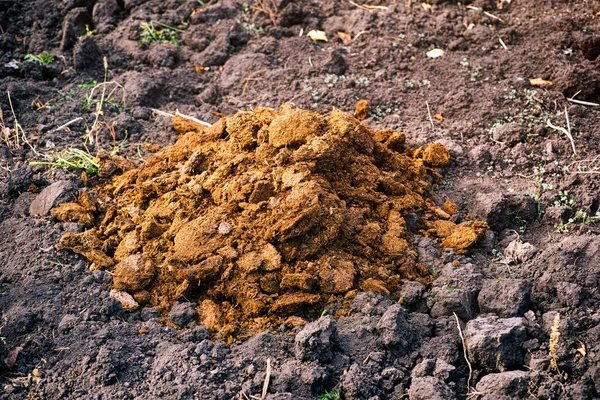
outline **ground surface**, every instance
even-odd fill
[[[489,399],[536,398],[592,399],[600,397],[600,234],[599,109],[567,102],[568,98],[597,103],[600,94],[598,4],[594,1],[476,1],[469,5],[438,1],[428,10],[418,2],[372,2],[373,7],[352,2],[264,1],[257,5],[234,2],[107,0],[22,1],[0,0],[0,103],[6,128],[0,146],[0,284],[2,398],[140,399],[153,398],[243,399],[262,395],[268,358],[272,366],[266,399],[314,398],[332,389],[347,399],[452,399],[470,396]],[[440,140],[454,156],[435,195],[441,205],[447,197],[457,203],[459,213],[488,221],[490,229],[474,253],[467,257],[440,250],[435,240],[417,239],[418,260],[437,278],[429,287],[407,282],[400,287],[398,304],[381,294],[363,293],[354,298],[349,315],[335,319],[325,316],[308,325],[263,332],[244,342],[222,343],[202,325],[179,329],[159,323],[160,314],[149,308],[127,313],[110,294],[113,276],[103,271],[90,272],[84,258],[53,248],[65,231],[77,232],[82,226],[59,223],[50,216],[30,217],[31,205],[43,214],[48,211],[37,192],[55,181],[67,181],[52,204],[67,201],[73,189],[96,183],[99,178],[28,163],[70,147],[82,148],[87,131],[96,126],[90,152],[117,150],[135,163],[178,138],[169,120],[151,110],[180,111],[214,124],[222,114],[291,102],[304,108],[329,113],[334,106],[352,112],[358,99],[369,99],[371,108],[366,125],[405,131],[412,147]],[[140,44],[140,22],[154,21],[176,27],[177,43]],[[103,56],[107,58],[107,102],[94,126],[96,104],[103,89],[90,89],[104,80]],[[27,55],[46,52],[56,56],[48,65],[23,61]],[[329,42],[313,42],[305,36],[312,28],[326,31]],[[190,306],[183,302],[173,320],[185,325]],[[14,133],[14,115],[35,152]],[[530,78],[550,80],[553,86],[531,87]],[[442,57],[431,59],[425,54],[435,47],[446,51]],[[567,113],[575,149],[567,138]],[[460,332],[463,336],[472,373],[465,359]],[[350,41],[343,44],[338,32],[350,34]],[[56,129],[80,117],[66,128]]]

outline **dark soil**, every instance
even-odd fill
[[[137,399],[156,398],[243,399],[262,395],[268,361],[271,367],[266,399],[313,399],[333,389],[345,399],[450,399],[471,397],[488,398],[594,399],[600,397],[600,214],[599,109],[567,101],[568,97],[596,104],[600,96],[598,2],[475,1],[469,5],[434,0],[429,11],[419,2],[373,2],[259,1],[247,4],[234,1],[107,0],[23,1],[0,0],[0,106],[3,117],[0,150],[0,347],[2,398]],[[91,189],[134,171],[146,171],[180,136],[168,117],[154,111],[181,112],[218,126],[222,116],[288,103],[329,116],[333,107],[352,112],[360,99],[366,99],[356,111],[374,143],[384,147],[375,134],[385,129],[406,133],[406,148],[417,149],[437,141],[450,151],[451,165],[430,170],[425,183],[431,203],[443,207],[453,224],[483,219],[490,228],[468,256],[440,246],[441,238],[405,216],[407,251],[422,268],[423,283],[401,279],[396,287],[360,285],[346,300],[343,315],[325,299],[320,279],[307,293],[319,297],[314,309],[281,325],[257,323],[270,329],[246,339],[219,334],[213,321],[197,322],[200,296],[175,296],[169,312],[146,307],[125,311],[123,298],[110,294],[119,283],[112,269],[56,247],[62,237],[90,232],[113,199],[99,189],[100,204]],[[30,164],[70,148],[84,149],[84,142],[103,168],[86,172]],[[49,210],[76,200],[88,218],[59,223]],[[365,156],[351,142],[333,158],[343,174],[353,172],[347,162]],[[149,44],[139,25],[150,21],[166,41]],[[341,263],[371,256],[351,245],[338,255]],[[113,263],[117,242],[108,240],[96,248]],[[256,223],[259,233],[275,229],[286,216]],[[376,280],[401,266],[390,259],[377,274],[364,276]],[[256,238],[236,233],[236,242],[255,252]],[[56,56],[46,65],[24,59],[44,51]],[[312,29],[325,30],[329,42],[315,42],[305,36]],[[241,134],[240,157],[260,143]],[[376,157],[360,166],[376,165],[382,181],[394,167],[378,165]],[[313,209],[323,211],[331,196],[317,196]],[[274,175],[265,177],[256,199],[262,200]],[[236,297],[231,291],[211,297],[218,304]],[[427,58],[426,53],[436,47],[446,51],[440,58]],[[331,214],[322,213],[315,226],[330,225]],[[142,292],[135,300],[139,304],[158,304]],[[143,231],[152,235],[162,229],[163,219]],[[551,81],[552,86],[531,86],[532,77]],[[317,252],[302,255],[308,262],[323,249],[316,234]],[[409,160],[427,159],[426,153],[405,154]],[[572,131],[574,149],[566,134],[547,123]],[[124,233],[122,224],[101,239]],[[140,190],[166,190],[162,183]],[[213,143],[230,139],[221,132]],[[345,242],[337,242],[330,251],[339,251]],[[202,161],[192,171],[201,174]],[[271,164],[261,172],[274,172]]]

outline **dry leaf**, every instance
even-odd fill
[[[539,78],[533,78],[529,80],[531,86],[539,87],[548,86],[552,86],[552,82]]]
[[[427,52],[427,57],[432,58],[436,58],[440,57],[444,55],[444,50],[437,48]]]
[[[323,31],[317,30],[310,30],[312,31],[308,32],[307,36],[314,41],[323,41],[327,42],[328,41],[326,35],[327,34]]]
[[[445,121],[446,119],[443,115],[438,113],[439,114],[435,114],[434,117],[437,120],[441,121]]]
[[[348,33],[340,31],[340,32],[337,33],[337,35],[340,39],[344,45],[346,45],[350,43],[352,39],[351,40],[351,35]]]
[[[581,342],[580,341],[581,345],[577,350],[577,353],[581,355],[583,357],[585,357],[587,353],[585,344],[584,344]]]
[[[432,5],[426,2],[422,2],[421,4],[422,8],[426,11],[430,11],[432,7]]]

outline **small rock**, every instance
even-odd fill
[[[74,187],[72,181],[61,180],[53,183],[41,191],[32,202],[29,208],[29,214],[33,216],[35,215],[44,216],[49,214],[50,209],[69,200],[69,197]]]
[[[119,301],[124,309],[128,311],[133,311],[137,309],[139,305],[135,300],[129,293],[120,291],[116,291],[115,289],[112,289],[109,295]]]
[[[312,361],[317,360],[324,362],[330,361],[332,357],[334,344],[337,339],[337,330],[334,320],[329,316],[324,316],[317,320],[306,325],[296,336],[294,342],[294,350],[295,356],[299,361],[310,360]]]
[[[434,377],[423,377],[419,378],[413,379],[409,390],[409,400],[453,400],[458,399],[456,395],[448,385]]]
[[[477,392],[484,396],[480,400],[508,400],[524,398],[528,395],[530,372],[524,371],[510,371],[499,373],[486,375],[477,383],[476,388]]]
[[[218,229],[219,234],[223,235],[224,236],[228,234],[233,230],[233,226],[229,223],[224,221],[219,224]]]
[[[468,322],[465,327],[464,334],[469,358],[474,365],[493,371],[504,371],[510,368],[523,365],[523,358],[522,345],[526,338],[526,332],[525,323],[523,318],[513,318],[501,319],[496,316],[491,314],[487,314],[478,317]]]
[[[193,303],[188,302],[178,303],[174,305],[169,313],[169,321],[181,328],[188,326],[192,322],[196,320],[197,314],[196,310]]]
[[[501,317],[506,318],[519,316],[523,316],[528,309],[531,295],[531,284],[528,280],[516,279],[492,279],[484,281],[482,290],[479,294],[478,299],[479,306],[482,313],[494,313]]]

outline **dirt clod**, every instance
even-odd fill
[[[109,184],[95,188],[107,207],[103,211],[88,192],[79,196],[78,203],[67,203],[51,211],[61,221],[75,221],[95,228],[80,234],[66,234],[57,246],[83,254],[99,268],[114,268],[114,291],[134,295],[122,301],[131,309],[133,302],[152,305],[166,312],[176,301],[197,301],[200,322],[229,336],[283,323],[290,316],[314,316],[336,295],[342,296],[357,289],[387,294],[398,299],[401,282],[408,280],[429,281],[428,271],[416,265],[417,254],[404,215],[419,214],[423,227],[435,228],[418,233],[447,239],[443,245],[464,253],[485,233],[486,223],[469,223],[458,228],[429,195],[428,174],[438,175],[424,165],[445,166],[451,159],[446,147],[436,142],[425,149],[422,161],[406,146],[403,132],[371,130],[351,115],[335,110],[328,116],[283,105],[279,110],[264,108],[239,113],[210,128],[174,120],[174,127],[182,133],[178,141],[149,158],[143,165],[114,177]]]
[[[436,142],[431,144],[424,150],[423,155],[423,161],[427,164],[434,167],[447,167],[450,163],[450,154],[448,150],[440,143]]]

